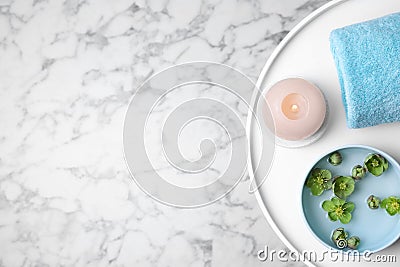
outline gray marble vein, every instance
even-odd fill
[[[278,250],[285,247],[268,225],[253,195],[248,193],[248,181],[244,180],[226,197],[211,205],[197,209],[176,209],[156,202],[141,191],[129,176],[122,152],[122,128],[125,112],[130,99],[140,85],[153,74],[177,63],[200,60],[219,62],[235,67],[255,81],[272,51],[296,23],[327,1],[322,0],[139,0],[0,0],[0,266],[184,266],[203,267],[219,266],[301,266],[301,263],[260,262],[257,258],[257,251],[266,245]],[[166,167],[162,160],[157,158],[159,147],[152,148],[155,163],[165,175],[174,177],[174,172]],[[235,106],[234,99],[204,87],[197,96],[211,94]],[[170,95],[161,108],[170,109],[186,94]],[[184,151],[189,158],[198,155],[190,149],[196,141],[186,137],[188,151]],[[215,137],[224,140],[219,131],[213,131]],[[219,172],[217,168],[206,175],[212,177]]]

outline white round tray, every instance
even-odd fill
[[[275,50],[262,71],[257,84],[261,90],[265,90],[278,81],[286,77],[299,76],[307,79],[317,85],[326,96],[330,110],[325,134],[317,142],[305,147],[294,149],[276,146],[273,163],[266,180],[255,194],[263,212],[271,226],[284,243],[293,251],[315,251],[321,258],[325,251],[329,250],[316,239],[307,227],[302,215],[301,204],[301,191],[303,187],[305,177],[315,160],[332,148],[350,144],[360,144],[372,146],[380,149],[391,155],[398,161],[400,160],[400,127],[399,123],[388,124],[364,129],[351,130],[346,127],[345,114],[341,99],[339,84],[335,67],[329,48],[329,34],[333,29],[383,16],[391,13],[400,12],[400,0],[337,0],[329,3],[319,9],[306,18],[291,31]],[[253,180],[253,169],[259,158],[261,146],[257,144],[260,136],[254,123],[249,123],[249,127],[251,152],[250,150],[249,167],[250,176]],[[334,261],[327,255],[323,262],[305,262],[309,265],[328,266],[338,265],[351,266],[380,266],[384,263],[372,262],[378,254],[370,256],[372,261],[368,263],[363,260],[359,262]],[[400,261],[400,241],[378,253],[382,255],[396,255]],[[385,263],[384,266],[395,266],[399,263]]]

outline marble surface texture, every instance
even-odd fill
[[[302,266],[302,263],[259,262],[256,253],[267,244],[272,250],[285,248],[271,229],[263,216],[254,196],[248,193],[248,182],[245,178],[228,196],[213,204],[199,209],[177,209],[156,202],[141,191],[129,176],[124,160],[122,144],[122,126],[127,105],[138,86],[153,74],[177,63],[199,60],[215,61],[235,67],[255,81],[268,57],[279,42],[296,23],[327,1],[322,0],[141,0],[0,0],[0,266],[193,266]],[[172,102],[180,96],[169,97]]]

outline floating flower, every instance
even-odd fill
[[[372,209],[378,209],[380,205],[380,199],[377,197],[373,195],[372,195],[368,197],[367,202],[369,208]]]
[[[336,196],[342,199],[346,199],[349,195],[351,195],[354,190],[355,186],[355,182],[354,182],[353,178],[345,176],[339,176],[334,180],[333,187],[333,191]]]
[[[382,201],[380,205],[382,209],[383,208],[386,209],[387,213],[392,216],[393,216],[398,213],[400,214],[400,199],[397,197],[392,196],[390,197],[382,200]]]
[[[388,169],[389,165],[387,160],[382,156],[378,154],[372,154],[368,155],[364,162],[366,167],[369,172],[375,176],[379,176]]]
[[[330,171],[325,169],[320,169],[316,168],[311,171],[306,183],[306,186],[310,188],[311,189],[311,193],[316,196],[320,195],[326,190],[328,190],[332,188],[332,175]]]
[[[347,247],[351,249],[357,249],[360,243],[360,238],[356,236],[353,236],[349,238],[347,238],[348,236],[347,232],[345,232],[344,228],[340,227],[342,228],[337,228],[337,229],[333,231],[331,238],[334,243],[339,249],[343,249]]]
[[[326,211],[328,212],[328,216],[330,220],[335,221],[339,220],[341,223],[346,224],[350,222],[352,217],[351,213],[354,209],[355,207],[354,203],[350,202],[346,202],[346,201],[337,197],[333,197],[331,200],[327,200],[322,203],[322,208]]]
[[[329,155],[328,162],[331,164],[335,166],[340,165],[342,162],[342,155],[337,151],[333,152],[330,156]]]
[[[361,180],[366,174],[366,168],[364,168],[364,167],[360,165],[355,165],[357,166],[353,167],[352,172],[352,177],[357,180]]]
[[[337,228],[334,232],[333,230],[332,236],[331,238],[334,243],[338,248],[342,249],[348,246],[347,245],[346,239],[348,235],[347,234],[344,229],[345,228]]]
[[[334,232],[333,230],[332,237],[332,241],[335,242],[340,238],[345,238],[347,237],[347,233],[343,230],[345,229],[341,227],[339,228],[337,228]]]
[[[360,238],[356,236],[354,236],[350,237],[347,241],[347,246],[352,249],[357,249],[358,245],[359,247],[360,242]]]

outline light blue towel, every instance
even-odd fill
[[[400,13],[396,13],[384,17],[352,25],[332,31],[330,37],[330,44],[337,70],[341,88],[344,107],[346,112],[347,126],[350,128],[362,128],[390,122],[400,121]]]

